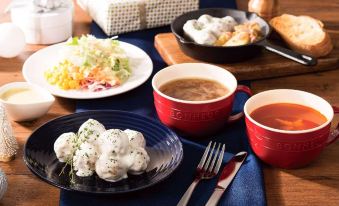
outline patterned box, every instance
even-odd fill
[[[158,27],[170,24],[176,17],[186,12],[199,9],[199,0],[98,0],[79,0],[77,1],[81,8],[85,10],[103,30],[108,35],[114,35],[139,30]]]

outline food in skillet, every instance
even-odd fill
[[[60,51],[61,61],[56,65],[46,71],[44,75],[49,84],[58,86],[60,89],[67,90],[80,90],[97,91],[106,90],[116,86],[119,86],[127,80],[131,74],[129,60],[124,51],[119,45],[119,41],[112,39],[98,39],[91,35],[86,35],[86,36],[70,38],[66,43],[64,49]]]
[[[237,46],[252,43],[258,40],[262,37],[261,29],[259,24],[255,22],[247,22],[242,24],[238,24],[232,16],[226,16],[221,18],[213,17],[209,15],[205,14],[196,19],[189,20],[184,24],[183,28],[185,35],[192,39],[195,43],[214,46]]]
[[[124,179],[128,177],[127,173],[136,175],[145,172],[146,169],[150,160],[148,153],[145,149],[146,143],[142,133],[133,130],[127,129],[123,131],[119,129],[112,129],[106,130],[104,126],[98,121],[93,119],[89,119],[81,125],[77,134],[71,132],[60,135],[54,144],[54,150],[59,161],[71,166],[77,176],[84,177],[90,176],[94,174],[94,172],[101,178],[110,182],[115,182]],[[74,174],[72,170],[70,175]]]

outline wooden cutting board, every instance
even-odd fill
[[[293,62],[293,61],[277,55],[268,51],[264,51],[259,55],[252,59],[237,63],[225,64],[214,64],[226,69],[235,75],[238,80],[249,80],[291,75],[335,69],[339,68],[339,33],[331,33],[332,41],[334,45],[334,50],[327,57],[319,58],[317,66],[304,66],[298,63]],[[166,63],[170,65],[182,63],[202,62],[204,61],[197,60],[185,55],[180,49],[175,37],[172,33],[163,33],[155,36],[155,46],[157,50]]]

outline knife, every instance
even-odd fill
[[[208,201],[205,206],[216,206],[218,202],[222,195],[229,185],[233,179],[243,163],[247,156],[247,152],[239,152],[239,153],[232,157],[232,158],[225,166],[220,176],[216,187],[215,188],[213,193]]]

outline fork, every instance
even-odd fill
[[[222,145],[222,149],[220,151],[221,143],[219,143],[217,148],[215,152],[214,151],[216,144],[216,142],[214,142],[211,150],[210,150],[212,143],[212,141],[210,141],[204,152],[204,153],[197,167],[194,181],[191,184],[182,197],[177,205],[178,206],[186,206],[195,188],[200,181],[200,180],[205,179],[210,179],[217,175],[218,172],[220,168],[223,158],[225,148],[225,144]],[[213,160],[212,158],[214,155]],[[217,159],[218,156],[218,161]]]

